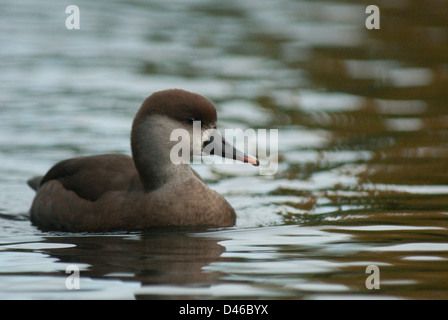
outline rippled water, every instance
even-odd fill
[[[381,11],[381,30],[365,29],[365,8],[371,1],[212,1],[77,1],[81,14],[81,30],[66,30],[66,2],[17,0],[0,3],[0,299],[84,299],[171,298],[378,299],[448,299],[448,27],[448,7],[444,1],[376,1]],[[222,128],[279,128],[278,169],[276,175],[259,175],[256,168],[237,165],[195,165],[195,169],[236,208],[238,219],[236,227],[216,230],[154,230],[142,233],[80,234],[42,232],[31,225],[26,215],[34,194],[25,183],[28,178],[46,172],[55,162],[69,157],[113,152],[130,153],[129,132],[134,114],[145,97],[154,91],[176,87],[204,94],[216,103]],[[70,264],[80,268],[80,290],[67,290],[65,270]],[[368,289],[366,267],[375,264],[380,272],[380,289]]]

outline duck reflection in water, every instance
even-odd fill
[[[82,266],[87,265],[85,269],[81,269],[80,274],[82,287],[82,278],[119,279],[125,281],[136,281],[144,285],[180,285],[190,283],[215,283],[220,275],[213,272],[204,272],[203,268],[215,261],[224,260],[221,256],[225,249],[222,245],[218,244],[219,240],[201,236],[197,231],[204,231],[204,228],[169,228],[165,227],[149,229],[137,234],[111,234],[76,236],[65,236],[47,237],[45,243],[61,243],[74,244],[75,246],[68,248],[61,248],[43,249],[44,252],[64,263]]]

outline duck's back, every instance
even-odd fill
[[[133,188],[142,188],[134,163],[131,157],[123,154],[106,154],[102,155],[74,158],[62,161],[53,166],[41,180],[39,187],[52,180],[57,180],[63,185],[65,189],[75,192],[80,198],[91,201],[97,201],[105,192],[114,191],[124,191]]]

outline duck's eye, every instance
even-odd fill
[[[187,121],[189,124],[193,124],[193,123],[195,120],[193,117],[192,118],[188,118]]]
[[[205,141],[203,144],[203,148],[204,148],[208,145],[214,141],[214,136],[212,136],[208,139],[210,140]]]

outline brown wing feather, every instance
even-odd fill
[[[65,160],[58,163],[50,169],[40,182],[40,186],[51,180],[57,180],[62,183],[65,189],[73,191],[80,197],[87,200],[94,201],[98,200],[105,192],[112,191],[124,191],[134,189],[142,188],[139,177],[134,165],[132,158],[126,155],[118,154],[107,154],[103,155],[82,157]]]

